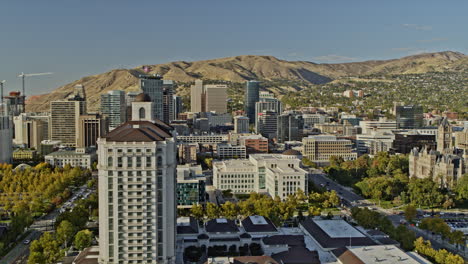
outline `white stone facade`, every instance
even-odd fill
[[[126,263],[168,263],[174,258],[175,238],[176,199],[175,195],[176,173],[176,152],[174,138],[158,142],[108,142],[104,139],[99,139],[99,179],[100,253],[102,263],[112,263],[122,260]]]

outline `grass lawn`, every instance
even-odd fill
[[[387,201],[381,200],[380,203],[380,207],[385,208],[383,209],[388,209],[398,206],[398,205],[393,204],[392,201]],[[375,199],[367,199],[370,201],[376,204],[377,205],[379,205],[379,201]]]

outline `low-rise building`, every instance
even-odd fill
[[[38,158],[37,152],[36,150],[24,149],[15,149],[17,150],[13,151],[13,160],[16,161],[30,161],[34,160]]]
[[[187,165],[177,165],[177,207],[180,208],[189,208],[196,204],[204,204],[206,200],[205,197],[206,193],[205,186],[206,179],[203,174],[202,169],[200,165],[193,166]]]
[[[273,197],[278,196],[284,200],[288,195],[293,194],[299,189],[307,191],[307,172],[300,167],[301,159],[301,153],[294,150],[288,150],[281,154],[250,154],[249,159],[229,160],[213,162],[213,185],[217,188],[223,190],[229,189],[236,193],[265,192],[269,194]]]
[[[245,146],[248,154],[257,153],[268,153],[268,140],[267,138],[260,135],[250,135],[248,136],[243,136],[239,137],[239,144]]]
[[[359,246],[353,245],[337,249],[332,251],[339,263],[344,264],[372,264],[376,263],[389,264],[399,263],[404,264],[427,264],[432,263],[425,259],[418,254],[414,252],[405,252],[396,246],[388,245]]]
[[[397,129],[397,122],[394,120],[388,120],[385,118],[379,118],[379,120],[373,120],[361,121],[360,120],[359,125],[362,129],[362,133],[364,134],[368,134],[373,130],[381,132],[390,132],[393,130]]]
[[[216,151],[219,159],[230,159],[235,158],[235,159],[239,158],[244,159],[246,158],[246,146],[240,145],[234,145],[227,143],[220,143],[222,144],[217,144]]]
[[[319,135],[317,136],[310,136],[306,138],[303,138],[303,155],[313,162],[319,165],[325,165],[329,164],[330,156],[336,156],[341,157],[345,160],[355,160],[357,157],[357,153],[353,151],[352,144],[351,140],[343,139],[339,139],[335,136],[331,135]]]
[[[420,149],[423,147],[427,147],[431,149],[436,149],[436,136],[432,134],[422,134],[416,131],[412,131],[402,132],[394,131],[395,138],[393,142],[392,149],[396,153],[406,154],[410,153],[412,149],[416,148]]]
[[[249,123],[249,118],[244,116],[235,116],[234,119],[234,132],[237,133],[249,133],[250,128]]]
[[[322,250],[329,251],[350,245],[357,246],[370,246],[375,245],[375,242],[344,220],[331,220],[313,219],[309,218],[302,222],[301,222],[299,226],[301,230],[318,244]]]
[[[382,151],[388,152],[392,148],[395,137],[394,133],[388,132],[371,131],[371,134],[360,134],[356,135],[357,147],[358,153],[363,154],[369,154],[374,155]]]
[[[197,159],[198,145],[197,143],[182,143],[178,145],[179,163],[182,164],[187,164],[196,163]]]
[[[325,123],[321,124],[314,124],[314,127],[318,129],[319,129],[322,134],[343,134],[344,128],[343,124],[337,123]]]
[[[95,151],[87,151],[83,148],[78,148],[74,151],[58,151],[50,153],[45,156],[45,162],[49,163],[52,166],[59,167],[63,167],[68,164],[73,167],[91,168],[92,164],[97,160],[97,156]]]

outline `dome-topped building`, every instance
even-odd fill
[[[300,151],[292,149],[289,149],[283,152],[282,153],[283,156],[287,156],[287,158],[292,159],[302,159],[302,153]]]
[[[132,103],[132,121],[153,121],[153,103],[149,95],[145,93],[141,93],[136,96],[134,101]]]
[[[151,99],[149,95],[144,93],[139,93],[141,94],[138,94],[135,98],[134,102],[151,102]]]

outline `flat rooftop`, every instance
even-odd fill
[[[417,264],[424,263],[417,260],[400,249],[395,246],[390,246],[378,245],[376,246],[368,246],[348,247],[348,250],[355,256],[365,263],[393,264],[395,263],[408,264]]]
[[[314,221],[329,237],[334,238],[365,237],[365,235],[360,232],[355,228],[343,220],[314,220]]]

